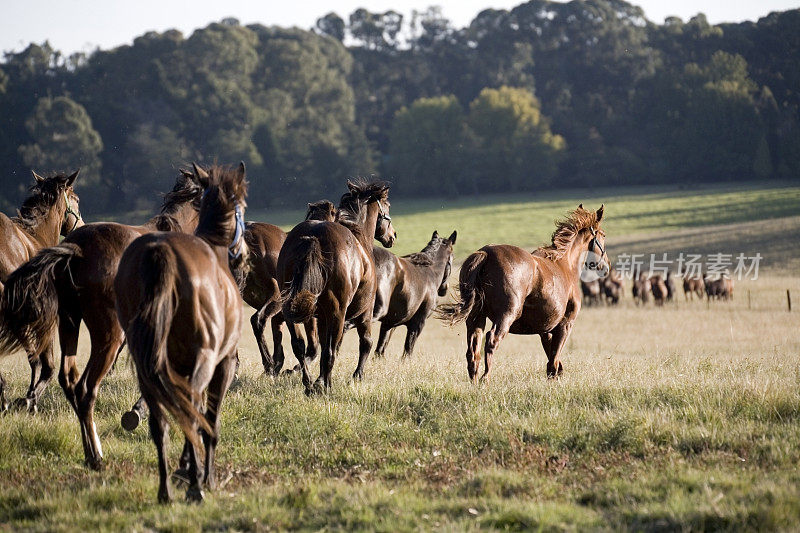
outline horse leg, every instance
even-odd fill
[[[545,345],[547,353],[548,359],[546,374],[549,379],[555,378],[559,376],[563,373],[563,367],[560,361],[560,354],[571,332],[573,326],[573,322],[566,322],[558,325],[549,335],[549,351]],[[542,337],[544,347],[544,336]]]
[[[371,316],[363,316],[355,325],[357,331],[359,336],[359,359],[357,367],[353,375],[353,379],[360,381],[363,379],[363,371],[364,365],[371,351],[372,346],[371,329]],[[337,352],[339,346],[344,329],[340,329],[339,338],[337,345]],[[342,327],[343,328],[343,320]]]
[[[59,314],[59,323],[58,327],[61,352],[61,361],[58,379],[68,401],[77,415],[78,413],[78,402],[76,386],[80,377],[76,362],[76,358],[79,335],[79,331],[81,317],[76,313],[70,313],[64,312]]]
[[[8,409],[8,405],[5,396],[6,381],[1,372],[0,374],[0,412],[4,412]]]
[[[319,355],[319,341],[317,331],[317,323],[316,319],[312,318],[310,320],[304,323],[304,327],[306,334],[306,359],[309,361],[313,361]]]
[[[216,488],[214,463],[215,459],[215,451],[217,444],[220,427],[219,418],[219,409],[232,380],[236,355],[224,358],[217,367],[207,389],[207,407],[205,415],[207,420],[213,431],[212,436],[203,431],[203,436],[205,448],[205,467],[204,478],[205,486],[212,490]]]
[[[270,354],[265,338],[266,324],[269,318],[265,313],[267,306],[265,305],[260,308],[251,316],[250,320],[253,331],[261,356],[263,368],[266,375],[273,375],[274,364],[272,354]]]
[[[271,326],[273,337],[273,375],[278,375],[283,367],[285,358],[282,342],[283,342],[283,333],[281,326],[284,321],[282,314],[279,313],[271,317]]]
[[[412,318],[407,325],[407,333],[404,345],[403,358],[404,359],[412,355],[415,345],[424,326],[429,310],[426,308],[421,308]]]
[[[506,313],[496,322],[493,321],[492,328],[486,333],[485,354],[485,368],[484,373],[481,377],[481,382],[488,382],[490,376],[494,353],[498,348],[500,343],[507,335],[511,326],[515,319],[516,314]]]
[[[479,370],[480,354],[480,347],[483,340],[486,321],[485,316],[475,316],[471,315],[466,319],[467,337],[467,345],[466,356],[469,379],[475,383],[477,382],[477,375]]]
[[[299,363],[301,363],[305,360],[306,346],[301,334],[299,324],[286,322],[290,336],[290,343],[294,354]]]
[[[36,355],[36,365],[38,368],[38,372],[33,371],[34,364],[31,362],[32,373],[30,386],[26,397],[28,411],[34,414],[37,410],[37,405],[40,398],[45,389],[54,376],[55,367],[53,349],[52,343],[40,353]]]
[[[156,448],[158,460],[159,481],[158,498],[159,503],[170,503],[172,499],[168,470],[168,458],[167,454],[168,442],[168,422],[160,404],[156,402],[151,398],[149,403],[150,409],[149,426],[152,439]]]
[[[78,393],[78,417],[81,425],[87,466],[95,470],[102,470],[102,449],[94,421],[94,406],[101,382],[110,369],[120,345],[123,341],[124,335],[118,322],[114,311],[106,309],[100,316],[86,321],[92,340],[92,348],[90,358],[76,389]]]
[[[379,336],[375,351],[375,357],[384,357],[386,347],[391,338],[395,328],[389,326],[388,323],[381,322]]]

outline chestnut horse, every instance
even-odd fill
[[[202,189],[193,174],[182,171],[172,191],[167,194],[160,214],[141,226],[132,226],[109,222],[88,224],[70,233],[60,245],[45,249],[14,273],[3,296],[0,312],[3,316],[0,340],[3,346],[21,345],[30,351],[40,352],[51,343],[57,326],[61,349],[60,383],[79,420],[86,463],[92,469],[102,469],[102,450],[93,419],[94,407],[100,384],[114,362],[124,342],[124,334],[115,312],[113,280],[122,254],[129,244],[142,235],[159,230],[193,231],[197,224],[199,205]],[[88,329],[91,341],[91,351],[87,365],[82,375],[78,370],[76,358],[81,320]]]
[[[695,295],[701,300],[706,291],[705,285],[705,281],[702,276],[692,275],[684,272],[682,285],[686,301],[693,300]]]
[[[667,300],[669,294],[667,286],[664,280],[660,274],[657,274],[650,277],[649,280],[650,288],[654,299],[654,303],[658,306],[662,306]]]
[[[289,232],[278,260],[279,285],[285,292],[282,310],[287,323],[303,323],[316,316],[322,353],[317,385],[329,390],[334,361],[340,347],[346,321],[353,324],[359,335],[359,362],[354,374],[354,379],[362,379],[364,364],[372,347],[371,324],[375,297],[376,279],[372,245],[373,238],[377,238],[384,246],[391,247],[397,237],[389,216],[388,185],[381,181],[366,183],[348,182],[349,192],[341,197],[336,222],[304,221]],[[297,353],[303,381],[307,394],[314,392],[304,355]]]
[[[605,301],[607,305],[617,305],[621,297],[624,293],[624,289],[622,280],[618,272],[612,267],[606,277],[599,280],[601,287],[602,293],[605,297]]]
[[[38,250],[58,244],[59,235],[65,236],[71,231],[84,224],[79,212],[79,199],[72,188],[80,170],[68,176],[61,175],[45,178],[32,171],[35,183],[30,189],[30,195],[24,202],[16,217],[10,218],[0,212],[0,292],[14,270],[34,256]],[[31,368],[31,381],[25,398],[18,399],[15,404],[19,406],[26,406],[30,412],[35,412],[37,401],[53,376],[54,366],[52,344],[48,344],[44,350],[39,353],[28,351],[28,357]],[[0,412],[7,408],[5,397],[5,380],[0,373]]]
[[[206,189],[200,209],[198,226],[193,235],[173,232],[150,233],[134,240],[123,254],[114,283],[117,314],[126,334],[140,389],[150,411],[149,426],[158,456],[159,478],[158,501],[171,502],[167,455],[168,423],[167,412],[173,415],[183,431],[188,444],[189,487],[186,496],[189,501],[203,501],[202,485],[214,488],[214,459],[219,430],[219,410],[234,375],[238,360],[237,349],[241,329],[242,309],[239,290],[228,265],[244,262],[243,217],[247,185],[244,166],[242,162],[236,170],[214,166],[198,175]],[[205,449],[204,472],[200,467],[201,439]],[[207,389],[207,400],[202,398]]]
[[[377,287],[373,318],[381,323],[379,338],[375,352],[375,356],[383,356],[387,345],[395,328],[402,325],[406,325],[407,331],[403,354],[404,358],[412,355],[415,344],[425,324],[426,320],[436,307],[437,297],[446,297],[453,259],[453,249],[457,236],[456,230],[447,238],[441,238],[435,230],[431,239],[421,251],[400,258],[386,250],[373,245],[373,252],[376,267]]]
[[[595,212],[585,210],[581,205],[558,224],[550,246],[540,248],[531,253],[513,245],[487,245],[469,256],[462,265],[459,277],[460,298],[458,302],[440,307],[440,318],[452,324],[466,319],[467,335],[467,369],[470,380],[476,382],[480,361],[480,346],[487,319],[491,320],[492,326],[486,335],[485,352],[485,370],[481,380],[489,380],[494,353],[507,334],[539,334],[548,360],[546,374],[550,379],[559,376],[563,370],[560,355],[572,329],[581,307],[581,294],[578,283],[581,266],[587,251],[596,253],[607,263],[604,247],[605,235],[600,226],[604,210],[603,205]]]
[[[649,300],[650,294],[652,290],[650,279],[636,267],[632,284],[632,295],[635,303],[638,304],[646,305]]]
[[[283,335],[280,326],[285,321],[280,311],[281,299],[277,279],[277,263],[279,254],[287,234],[277,226],[268,223],[248,222],[244,235],[249,252],[248,257],[249,271],[241,291],[244,301],[256,310],[250,321],[260,352],[265,373],[269,375],[277,375],[283,366],[284,358],[282,343]],[[304,324],[306,332],[306,344],[301,337],[296,324],[288,324],[294,353],[304,352],[306,360],[316,359],[318,346],[316,339],[316,330],[312,319]],[[333,203],[327,200],[323,200],[309,204],[305,220],[334,221],[336,216],[336,209]],[[271,322],[273,337],[273,353],[270,355],[265,336],[267,321]]]

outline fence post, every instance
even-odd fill
[[[751,292],[748,288],[747,294],[748,298],[747,297],[748,303],[748,310],[752,309],[751,308]]]
[[[787,288],[786,293],[787,297],[788,311],[791,312],[792,308],[791,297],[789,288],[788,290]]]

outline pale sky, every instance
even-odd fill
[[[517,0],[320,0],[303,1],[231,0],[197,0],[191,1],[151,0],[0,0],[0,51],[20,51],[30,42],[40,43],[48,39],[52,46],[66,55],[76,51],[91,52],[96,46],[105,49],[132,42],[133,38],[150,30],[163,31],[176,27],[187,36],[195,29],[226,17],[235,17],[244,24],[259,23],[266,25],[295,26],[305,29],[311,28],[319,17],[333,10],[346,21],[349,14],[361,6],[375,13],[393,9],[409,16],[413,9],[422,10],[431,5],[441,5],[444,14],[457,27],[466,26],[475,15],[485,8],[509,9],[524,2]],[[772,11],[780,11],[800,7],[800,0],[639,0],[632,3],[643,7],[649,20],[661,23],[666,16],[676,15],[686,20],[702,11],[711,23],[757,20]]]

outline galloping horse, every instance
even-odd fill
[[[480,361],[480,346],[487,319],[491,320],[492,328],[486,333],[484,381],[489,379],[494,354],[507,334],[539,334],[548,360],[546,374],[549,379],[559,376],[563,370],[560,355],[572,329],[581,307],[581,294],[577,284],[584,255],[587,250],[599,254],[603,261],[608,262],[604,249],[605,236],[600,227],[604,209],[602,205],[596,212],[587,211],[581,205],[564,220],[558,223],[550,246],[540,248],[531,253],[513,245],[489,245],[470,255],[462,265],[459,277],[460,301],[440,307],[440,318],[452,324],[466,319],[467,335],[466,355],[468,374],[472,381],[476,382]]]
[[[435,230],[431,239],[421,251],[402,257],[398,257],[387,250],[373,245],[373,252],[376,267],[377,287],[373,318],[381,323],[379,338],[375,351],[375,356],[383,356],[387,345],[395,328],[402,325],[407,326],[407,331],[403,354],[404,358],[412,355],[415,344],[424,326],[426,320],[436,307],[437,298],[446,296],[453,258],[453,249],[457,235],[456,230],[447,238],[441,238]]]
[[[59,235],[65,236],[71,231],[83,225],[79,210],[79,200],[72,187],[80,171],[79,170],[68,176],[61,175],[45,178],[32,171],[36,183],[31,188],[29,197],[25,200],[16,217],[10,218],[0,212],[0,292],[14,270],[34,256],[38,250],[58,243]],[[54,368],[52,342],[41,352],[28,351],[28,357],[31,368],[31,382],[25,398],[15,401],[19,406],[26,405],[30,411],[35,412],[37,401],[53,376]],[[8,407],[5,398],[5,380],[0,373],[0,412]]]
[[[376,282],[374,259],[372,252],[372,239],[377,238],[385,247],[391,247],[396,237],[389,215],[388,185],[378,181],[369,183],[348,182],[349,192],[341,197],[336,222],[304,221],[289,232],[278,260],[279,285],[286,293],[282,308],[285,319],[290,323],[302,323],[316,316],[322,352],[318,384],[330,389],[333,365],[340,346],[346,321],[353,324],[359,335],[359,361],[353,379],[361,379],[365,362],[371,349],[371,323],[374,306]],[[301,368],[303,383],[308,394],[314,392],[304,355],[296,353]]]
[[[150,409],[149,426],[157,452],[160,478],[158,496],[159,502],[169,502],[171,498],[167,460],[168,412],[175,417],[187,439],[190,483],[186,496],[190,501],[202,501],[202,484],[214,488],[214,459],[219,429],[219,409],[235,372],[242,317],[242,309],[238,287],[228,263],[243,262],[246,251],[242,236],[247,183],[243,163],[235,170],[214,166],[197,174],[206,190],[200,209],[198,226],[193,235],[171,232],[150,233],[134,240],[123,254],[114,283],[117,313],[127,337],[141,392]],[[205,467],[202,473],[200,467],[201,437],[205,448]],[[207,388],[207,403],[204,408],[203,395]]]
[[[60,245],[42,250],[29,262],[18,269],[10,279],[2,300],[0,311],[3,321],[0,331],[0,346],[20,346],[38,353],[51,344],[57,326],[61,349],[60,383],[79,420],[86,463],[92,469],[102,469],[102,450],[93,419],[94,405],[101,382],[113,364],[124,342],[124,335],[115,313],[113,280],[124,250],[138,237],[159,230],[192,232],[197,225],[199,204],[202,188],[192,173],[182,171],[172,191],[166,195],[161,212],[142,226],[131,226],[114,223],[91,223],[71,232]],[[76,360],[80,322],[84,320],[91,339],[91,351],[88,363],[82,375],[78,371]]]
[[[249,252],[248,256],[249,270],[241,291],[244,301],[257,311],[250,318],[252,328],[261,354],[265,374],[278,374],[284,362],[281,325],[285,320],[280,310],[281,298],[277,280],[277,263],[279,254],[287,234],[277,226],[268,223],[250,222],[246,225],[244,236]],[[294,352],[305,352],[305,359],[312,360],[317,356],[316,332],[313,321],[309,320],[305,324],[307,342],[303,343],[296,324],[288,324]],[[305,220],[334,221],[336,214],[335,206],[326,200],[309,204]],[[265,332],[268,320],[272,325],[274,351],[271,355],[266,343]]]

